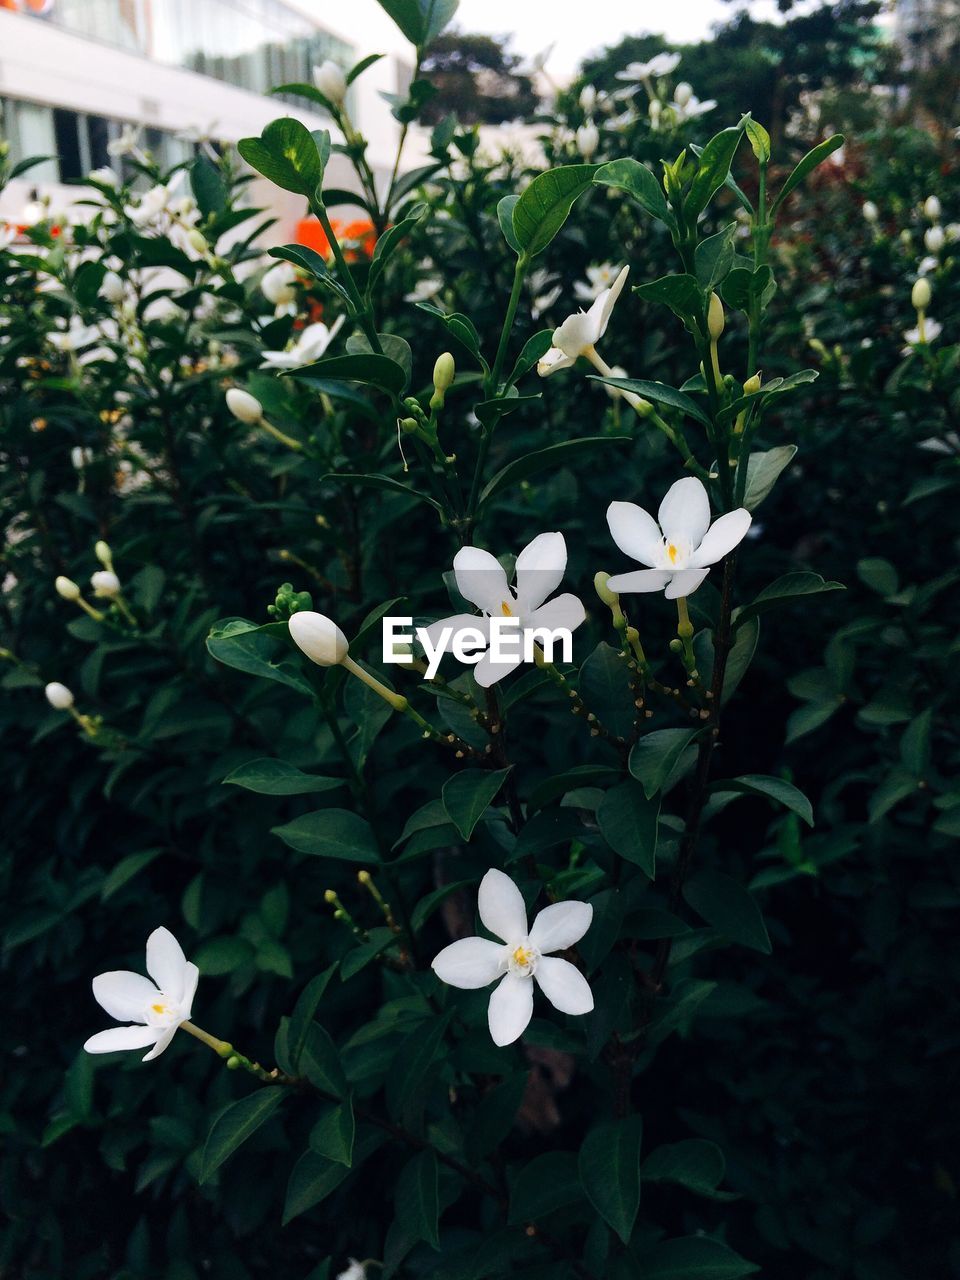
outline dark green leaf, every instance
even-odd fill
[[[630,773],[641,782],[648,798],[652,798],[656,792],[663,788],[687,747],[695,740],[699,729],[660,729],[646,735],[637,742],[631,751],[629,761]]]
[[[584,437],[566,440],[526,454],[506,466],[494,475],[480,494],[480,505],[484,504],[507,488],[518,483],[542,471],[577,461],[580,455],[630,440],[631,436],[616,436]]]
[[[747,510],[754,511],[772,490],[778,478],[797,453],[797,445],[781,445],[764,452],[751,453],[748,459],[746,482],[743,503]]]
[[[640,1203],[640,1154],[642,1135],[642,1117],[635,1115],[621,1120],[605,1122],[594,1128],[584,1140],[580,1150],[578,1165],[581,1179],[587,1195],[594,1208],[625,1244],[629,1242]]]
[[[768,933],[756,901],[746,888],[725,873],[704,869],[685,884],[683,892],[685,900],[709,924],[730,939],[764,954],[770,954],[772,949]]]
[[[631,779],[606,792],[597,812],[597,819],[601,834],[614,851],[627,860],[639,866],[650,879],[654,878],[660,803],[658,798],[647,798],[643,787]]]
[[[276,795],[296,795],[331,790],[346,785],[344,780],[307,774],[284,761],[270,758],[263,758],[250,761],[236,768],[223,780],[224,784],[233,784],[261,794]]]
[[[725,1159],[721,1148],[712,1142],[701,1139],[688,1139],[676,1143],[663,1145],[655,1149],[644,1161],[641,1167],[641,1178],[647,1181],[676,1183],[701,1194],[713,1197],[725,1173]]]
[[[280,1105],[287,1093],[285,1087],[274,1086],[264,1088],[230,1105],[214,1122],[209,1132],[203,1149],[199,1182],[204,1184],[227,1158],[264,1123],[269,1119]]]
[[[499,770],[467,769],[456,774],[445,782],[442,789],[443,806],[450,820],[460,833],[464,840],[469,840],[477,824],[502,787],[510,771],[506,768]]]
[[[835,134],[809,151],[800,161],[785,182],[771,208],[771,216],[775,217],[786,198],[805,178],[827,158],[842,146],[844,141],[843,135]]]
[[[662,277],[648,283],[637,286],[633,291],[648,301],[666,305],[680,318],[691,333],[698,334],[703,331],[706,300],[697,279],[690,274],[676,274]]]
[[[347,1097],[349,1090],[337,1049],[328,1033],[317,1022],[309,1022],[299,1064],[300,1068],[309,1081],[320,1091],[342,1100]]]
[[[655,1246],[650,1253],[644,1255],[641,1263],[643,1280],[733,1280],[756,1273],[760,1268],[746,1260],[722,1243],[702,1236],[692,1236],[663,1241]]]
[[[259,138],[242,138],[236,146],[244,160],[276,185],[309,198],[313,197],[322,182],[324,163],[317,139],[302,123],[291,117],[284,117],[268,124]],[[329,134],[326,145],[329,149]]]
[[[594,182],[622,189],[635,199],[653,216],[671,227],[675,225],[675,220],[670,210],[662,187],[651,170],[637,160],[627,157],[600,166],[594,178]]]
[[[498,221],[503,235],[509,247],[519,256],[522,251],[522,247],[513,228],[513,212],[520,197],[516,193],[502,197],[498,203],[497,208]]]
[[[307,1039],[308,1033],[322,998],[337,967],[336,962],[307,982],[297,1001],[290,1018],[287,1035],[287,1049],[294,1071],[299,1070],[300,1059]]]
[[[344,1165],[349,1168],[352,1164],[355,1133],[355,1121],[352,1103],[348,1097],[343,1103],[327,1106],[312,1129],[310,1137],[310,1146],[311,1150],[333,1162]]]
[[[769,797],[798,815],[805,822],[810,826],[814,825],[813,811],[809,800],[795,785],[780,778],[761,775],[743,775],[733,780],[715,783],[713,789],[727,791],[740,791]]]
[[[706,294],[716,289],[729,273],[735,258],[733,239],[737,229],[737,223],[732,223],[726,228],[698,244],[694,256],[696,280]]]
[[[339,809],[325,809],[303,815],[284,825],[272,829],[272,833],[280,838],[290,847],[301,853],[353,862],[378,863],[380,858],[375,837],[368,823],[353,811]]]
[[[845,589],[841,583],[825,580],[818,574],[810,572],[794,572],[783,576],[762,590],[751,603],[739,611],[734,625],[739,626],[750,619],[779,606],[814,595]]]
[[[632,392],[648,400],[669,405],[678,409],[688,416],[705,425],[712,425],[707,415],[694,400],[683,392],[660,382],[626,378],[611,378],[603,377],[594,379],[607,385]]]
[[[407,375],[402,365],[385,355],[370,352],[329,358],[288,372],[285,376],[291,376],[308,383],[314,379],[340,379],[359,382],[376,387],[395,395],[400,395],[407,384]]]
[[[364,473],[327,473],[322,479],[347,484],[354,484],[360,487],[382,490],[402,494],[415,500],[425,502],[437,511],[442,513],[442,508],[438,502],[429,495],[388,476]]]
[[[580,1200],[583,1194],[576,1159],[571,1153],[558,1151],[537,1156],[524,1166],[511,1187],[508,1222],[515,1225],[537,1220]]]
[[[742,136],[742,127],[724,129],[708,141],[699,156],[699,167],[684,200],[684,213],[691,222],[705,209],[714,194],[725,182],[734,156]]]
[[[398,1178],[395,1193],[396,1215],[416,1240],[423,1240],[439,1251],[438,1219],[439,1214],[438,1165],[436,1156],[431,1148],[418,1153],[405,1165]]]
[[[537,175],[522,193],[513,211],[513,226],[516,239],[526,257],[534,257],[545,249],[566,221],[574,202],[591,187],[598,165],[580,164],[560,167]]]

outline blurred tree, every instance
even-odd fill
[[[452,113],[464,124],[497,124],[528,117],[537,109],[538,99],[531,77],[521,70],[523,58],[508,51],[507,43],[490,36],[450,32],[434,40],[423,66],[424,74],[438,90],[424,113],[425,121],[434,124]]]

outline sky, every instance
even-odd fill
[[[688,42],[707,37],[713,24],[730,18],[743,4],[721,0],[588,0],[469,0],[461,0],[455,23],[463,31],[512,36],[511,50],[530,57],[556,41],[546,69],[559,79],[570,78],[586,55],[629,34],[662,33],[673,42]],[[749,9],[757,20],[777,18],[775,0],[754,0]]]

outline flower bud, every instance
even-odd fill
[[[48,702],[54,709],[64,711],[70,709],[74,703],[74,696],[70,689],[60,682],[50,682],[45,687],[45,695]]]
[[[94,546],[94,552],[97,559],[104,568],[112,570],[112,553],[108,544],[103,540],[98,540]]]
[[[662,111],[662,105],[659,99],[654,98],[649,102],[648,112],[652,125],[656,127]]]
[[[759,392],[761,388],[761,373],[756,373],[744,383],[743,390],[745,395],[753,395]]]
[[[930,253],[937,254],[943,249],[945,242],[945,233],[942,227],[938,225],[934,225],[927,229],[924,235],[924,240],[925,246]]]
[[[434,366],[433,379],[435,389],[440,392],[446,392],[454,383],[456,370],[454,357],[450,352],[444,352],[438,358]]]
[[[344,101],[348,85],[344,73],[337,63],[328,59],[319,66],[313,66],[313,78],[316,88],[328,99],[333,103],[339,105]]]
[[[581,90],[579,96],[579,106],[584,112],[588,114],[594,110],[597,100],[597,91],[595,86],[591,84],[587,84]]]
[[[925,201],[923,207],[924,215],[932,222],[937,221],[941,215],[941,204],[937,196],[931,195]]]
[[[125,291],[123,280],[116,271],[108,270],[105,274],[97,294],[112,304],[118,304],[123,300]]]
[[[725,323],[724,312],[721,300],[717,293],[712,292],[709,300],[707,321],[710,339],[714,342],[718,341],[724,331]]]
[[[112,599],[120,594],[121,586],[118,576],[110,570],[105,569],[94,572],[91,578],[91,586],[96,597],[104,599]]]
[[[302,611],[292,615],[288,622],[289,633],[294,642],[309,659],[319,665],[325,667],[341,664],[349,652],[349,643],[340,628],[329,618],[316,612]]]
[[[865,220],[871,224],[875,224],[879,218],[879,211],[878,207],[873,201],[867,200],[862,207],[862,214]]]
[[[266,271],[261,281],[261,289],[268,301],[278,307],[285,307],[296,300],[296,272],[290,263],[281,261]]]
[[[918,311],[925,311],[931,302],[932,294],[931,286],[926,278],[920,278],[914,283],[911,294],[911,301],[914,308]]]
[[[677,84],[674,93],[674,101],[681,109],[687,106],[693,95],[693,88],[688,82],[682,81]]]
[[[209,250],[209,246],[206,238],[200,230],[192,227],[187,236],[188,242],[195,251],[200,254],[206,254]]]
[[[416,419],[411,417],[407,417],[400,420],[399,424],[401,429],[405,433],[415,433],[418,429],[419,425]]]
[[[251,394],[239,388],[230,388],[226,393],[226,403],[229,410],[236,419],[248,425],[255,425],[262,420],[264,411],[260,402]]]
[[[79,599],[81,595],[81,591],[78,585],[73,581],[65,576],[61,575],[55,579],[55,588],[58,594],[67,601],[75,601]]]
[[[612,608],[618,604],[619,599],[618,595],[606,586],[611,575],[604,571],[599,571],[594,578],[594,587],[598,596],[602,603]]]
[[[589,122],[576,129],[576,143],[581,156],[588,162],[596,152],[599,145],[600,137],[599,130],[595,124]]]

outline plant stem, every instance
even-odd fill
[[[311,208],[320,222],[336,261],[338,276],[349,296],[354,309],[355,317],[363,329],[373,352],[383,355],[383,349],[369,310],[360,294],[331,223],[325,207],[320,200],[313,198],[310,202]]]

